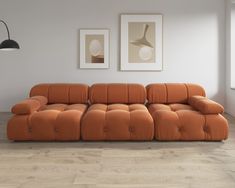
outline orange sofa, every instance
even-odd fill
[[[221,115],[224,110],[221,105],[206,98],[204,89],[198,85],[192,84],[151,84],[145,87],[140,84],[94,84],[90,88],[84,84],[40,84],[33,87],[30,92],[30,98],[22,101],[12,107],[12,113],[15,115],[9,120],[7,128],[7,135],[10,140],[21,141],[31,140],[40,141],[75,141],[80,139],[90,141],[119,140],[178,140],[210,140],[214,141],[227,139],[228,135],[228,124],[225,118]]]

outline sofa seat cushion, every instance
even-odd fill
[[[47,141],[74,141],[80,139],[80,129],[81,119],[87,108],[87,106],[83,104],[70,105],[56,104],[51,105],[47,105],[45,109],[38,112],[33,113],[29,115],[16,115],[11,118],[8,124],[7,131],[9,140],[17,140],[19,141],[24,140]]]
[[[228,134],[228,125],[227,121],[223,116],[219,114],[215,114],[205,115],[198,111],[197,111],[188,105],[180,104],[172,104],[168,105],[162,104],[151,104],[148,108],[154,120],[155,126],[155,139],[160,140],[223,140],[227,138]]]
[[[103,104],[94,104],[90,106],[87,112],[84,116],[82,122],[82,140],[90,140],[94,141],[103,140],[152,140],[154,133],[154,125],[153,120],[151,116],[146,107],[142,104],[133,104],[129,105],[121,104],[113,104],[109,105]]]
[[[162,110],[172,111],[187,110],[194,110],[190,105],[184,104],[179,104],[175,103],[177,104],[168,104],[170,105],[162,104],[153,104],[149,105],[149,107],[148,108],[150,113],[152,114],[157,111]]]
[[[62,104],[49,104],[51,105],[47,105],[40,111],[49,110],[54,110],[62,112],[62,111],[75,110],[83,112],[87,109],[87,105],[83,104],[74,104],[70,105]]]

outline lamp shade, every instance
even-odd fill
[[[8,51],[15,50],[20,48],[18,43],[16,41],[9,39],[5,40],[0,44],[0,50]]]
[[[0,50],[6,51],[10,51],[15,50],[20,48],[18,43],[16,41],[12,40],[11,41],[9,30],[7,25],[6,22],[5,22],[2,20],[0,20],[0,22],[4,24],[6,28],[8,36],[8,39],[3,41],[0,45]]]

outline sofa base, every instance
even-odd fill
[[[72,110],[62,112],[56,111],[51,110],[51,111],[48,110],[46,111],[37,112],[31,115],[16,115],[11,118],[8,123],[7,130],[8,139],[18,141],[75,141],[80,140],[80,119],[82,114],[80,111]]]
[[[201,114],[200,112],[187,110],[182,110],[175,112],[171,111],[167,111],[161,110],[163,111],[158,111],[153,114],[153,118],[155,123],[155,139],[162,141],[221,141],[227,139],[228,135],[228,124],[226,119],[220,114],[206,115]]]

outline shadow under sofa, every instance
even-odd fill
[[[169,83],[165,84],[149,84],[146,88],[140,84],[111,84],[94,84],[90,87],[84,84],[38,84],[31,89],[29,98],[18,103],[12,107],[13,117],[8,121],[7,131],[8,139],[16,141],[74,141],[78,140],[93,141],[129,141],[148,141],[152,140],[173,141],[181,140],[188,141],[194,140],[203,141],[219,141],[227,139],[228,135],[228,124],[226,119],[221,115],[224,110],[221,105],[205,97],[205,91],[201,86],[194,84]]]

